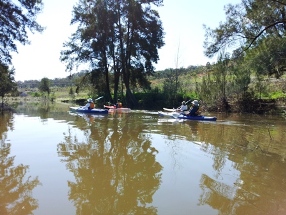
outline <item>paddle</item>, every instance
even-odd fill
[[[104,97],[102,96],[101,96],[97,98],[93,101],[96,101]],[[84,106],[80,106],[80,108],[86,107]]]
[[[187,105],[191,100],[188,100],[185,104]],[[181,105],[176,109],[178,110],[182,105]]]
[[[99,97],[93,101],[96,101],[104,97],[102,96]]]

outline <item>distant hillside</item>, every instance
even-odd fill
[[[61,78],[49,79],[50,81],[50,87],[65,87],[70,86],[72,81],[70,76],[65,77],[67,78]],[[16,82],[19,89],[32,88],[38,88],[40,81],[38,80],[27,80],[23,81],[20,81]],[[84,71],[77,73],[73,74],[73,77],[79,77],[84,75],[85,71]]]

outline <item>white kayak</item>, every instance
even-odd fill
[[[159,116],[173,118],[178,118],[179,117],[181,113],[179,112],[166,112],[160,111],[158,112]]]
[[[174,108],[163,108],[164,111],[173,112],[179,112],[179,110]]]
[[[174,109],[167,108],[163,108],[163,110],[169,112],[173,112],[182,113],[182,111],[178,109],[172,108]],[[185,109],[184,114],[187,114],[188,112],[188,110],[186,110]]]

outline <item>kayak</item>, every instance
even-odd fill
[[[70,111],[82,113],[97,114],[108,114],[108,110],[106,109],[92,108],[94,109],[86,109],[82,107],[70,107]]]
[[[216,117],[202,116],[203,115],[197,116],[187,116],[177,112],[164,112],[160,111],[158,112],[159,116],[160,116],[172,118],[182,119],[191,120],[208,121],[216,121],[217,119]]]
[[[104,105],[104,108],[109,110],[116,111],[114,110],[119,111],[130,111],[131,109],[130,108],[126,108],[120,107],[122,108],[116,108],[116,106],[112,106]]]
[[[197,116],[188,116],[180,114],[177,118],[180,119],[192,120],[207,121],[216,121],[217,119],[216,117],[204,116],[203,115]]]
[[[73,116],[78,116],[84,118],[90,117],[97,118],[103,118],[109,115],[107,114],[93,114],[78,112],[74,111],[70,111],[69,114]]]
[[[174,108],[173,109],[167,108],[163,108],[163,110],[169,112],[182,113],[182,111]],[[190,111],[187,110],[185,110],[184,113],[186,114]]]
[[[168,108],[163,108],[164,111],[173,112],[179,111],[177,109],[173,108],[174,109]]]
[[[159,116],[172,118],[176,118],[181,114],[178,112],[166,112],[160,111],[158,112]]]

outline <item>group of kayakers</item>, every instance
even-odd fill
[[[194,100],[190,103],[192,104],[187,114],[184,115],[191,116],[198,116],[199,114],[199,104],[198,100]],[[182,104],[177,110],[183,113],[185,113],[183,112],[188,110],[188,108],[187,103],[184,101],[183,100]]]
[[[184,113],[184,111],[187,111],[189,112],[188,113],[184,115],[191,116],[198,116],[199,114],[199,104],[198,100],[194,100],[191,102],[191,106],[189,110],[190,111],[188,111],[188,107],[187,102],[183,101],[181,106],[178,109],[177,107],[177,111]],[[87,101],[87,103],[84,107],[84,108],[89,110],[95,108],[95,105],[92,99],[90,97]],[[122,104],[119,98],[114,106],[117,108],[122,108]]]
[[[83,107],[87,110],[89,110],[95,108],[95,105],[92,99],[90,97],[87,101],[86,105]],[[122,104],[120,100],[121,99],[118,99],[116,104],[113,106],[116,108],[122,108]]]

